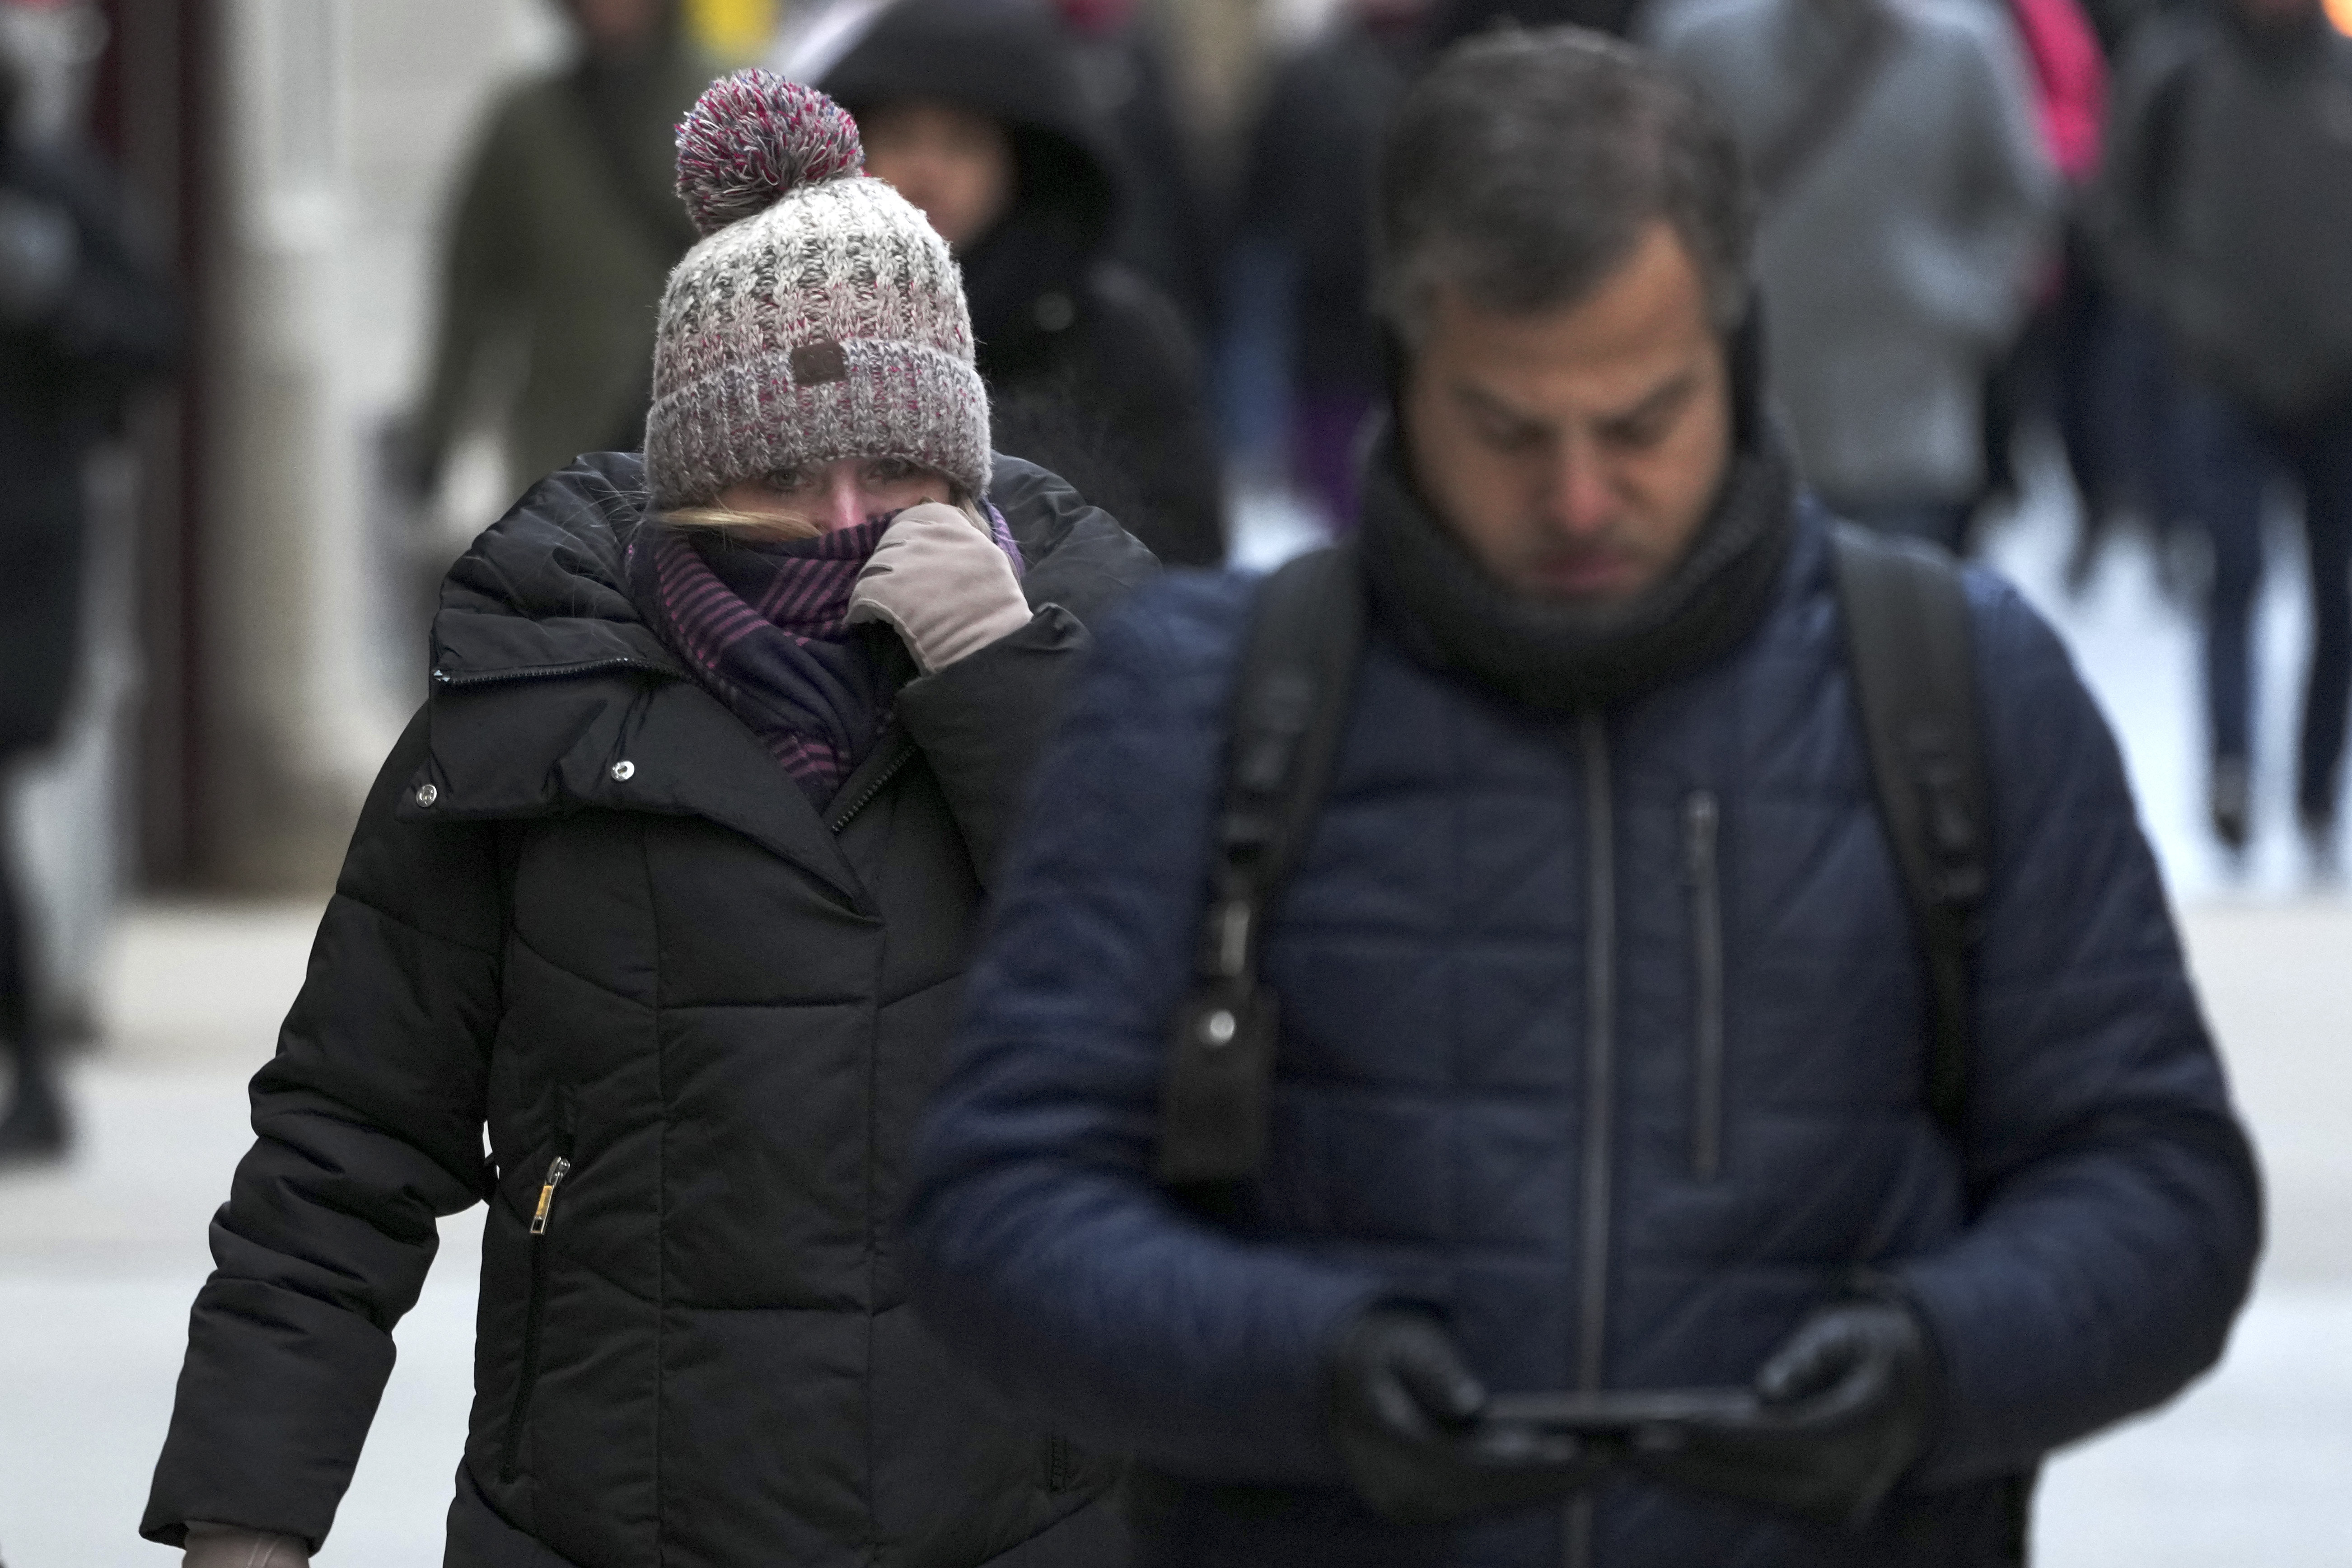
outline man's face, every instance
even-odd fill
[[[1517,594],[1596,607],[1625,603],[1662,582],[1682,560],[1711,509],[1730,460],[1732,414],[1725,345],[1711,323],[1700,276],[1670,226],[1654,224],[1619,269],[1577,304],[1528,316],[1480,310],[1449,288],[1436,291],[1426,333],[1411,367],[1404,400],[1409,455],[1421,494],[1493,577]]]

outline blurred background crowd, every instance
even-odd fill
[[[1497,20],[1575,21],[1652,43],[1689,68],[1733,120],[1759,178],[1769,350],[1780,411],[1813,486],[1849,516],[1967,548],[2019,495],[2023,453],[2052,449],[2067,490],[2068,582],[2087,587],[2118,530],[2156,541],[2163,588],[2205,623],[2206,816],[2222,846],[2245,846],[2254,815],[2252,633],[2273,492],[2290,490],[2309,560],[2311,654],[2292,793],[2314,867],[2332,866],[2352,652],[2352,89],[2347,0],[5,0],[10,152],[0,249],[7,455],[43,478],[8,500],[11,562],[5,745],[47,747],[72,788],[26,782],[48,1005],[68,1028],[96,912],[123,881],[256,889],[314,881],[337,852],[358,794],[419,688],[421,632],[439,571],[525,482],[581,451],[636,444],[657,289],[694,236],[670,190],[671,126],[715,71],[761,62],[827,87],[860,116],[873,167],[922,205],[964,265],[1002,446],[1057,468],[1177,563],[1345,525],[1356,449],[1384,371],[1363,296],[1371,148],[1401,87],[1435,49]]]
[[[1769,352],[1780,409],[1811,482],[1843,512],[1966,548],[2019,492],[2021,453],[2053,446],[2070,492],[2070,582],[2086,586],[2119,529],[2159,540],[2165,588],[2208,622],[2209,817],[2223,844],[2244,845],[2252,816],[2249,627],[2263,570],[2265,500],[2291,489],[2311,559],[2313,654],[2294,795],[2316,861],[2331,854],[2352,647],[2343,576],[2352,541],[2352,100],[2347,0],[4,0],[10,153],[0,251],[8,454],[44,471],[43,500],[11,499],[8,527],[65,540],[67,510],[89,513],[88,542],[12,583],[10,658],[36,660],[35,686],[75,673],[73,715],[9,714],[12,749],[57,735],[89,820],[43,829],[94,881],[283,887],[331,861],[359,790],[417,689],[419,630],[439,568],[527,481],[582,451],[636,443],[656,291],[693,234],[670,190],[671,126],[713,72],[761,62],[827,87],[859,113],[874,168],[922,205],[964,264],[1002,444],[1061,469],[1175,563],[1213,563],[1269,517],[1328,529],[1351,514],[1352,458],[1384,370],[1363,297],[1370,149],[1401,87],[1435,49],[1500,19],[1579,22],[1654,44],[1689,68],[1732,118],[1759,179]],[[43,290],[109,300],[83,327]]]
[[[1001,447],[1057,468],[1173,563],[1263,564],[1348,523],[1357,455],[1386,369],[1365,300],[1372,148],[1403,86],[1435,49],[1503,18],[1593,26],[1661,48],[1699,79],[1738,130],[1759,184],[1768,351],[1780,416],[1812,485],[1851,517],[2046,571],[2107,626],[2177,622],[2200,651],[2158,726],[2188,734],[2148,809],[2185,797],[2213,884],[2326,885],[2336,874],[2352,632],[2352,0],[0,0],[0,758],[12,829],[0,867],[0,1024],[19,1062],[9,1142],[37,1153],[65,1133],[41,1088],[56,1053],[98,1030],[107,921],[132,889],[311,895],[331,879],[362,791],[424,687],[424,629],[440,572],[526,482],[583,450],[637,445],[660,283],[695,236],[671,190],[672,126],[714,73],[761,63],[826,88],[858,116],[871,167],[920,205],[963,266]]]

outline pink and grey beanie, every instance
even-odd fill
[[[645,463],[656,510],[708,504],[731,485],[769,472],[848,458],[898,457],[940,472],[978,497],[990,477],[989,412],[957,266],[921,213],[888,185],[862,174],[863,152],[851,117],[825,95],[761,70],[746,70],[712,84],[678,130],[677,189],[703,238],[672,271],[660,307]]]

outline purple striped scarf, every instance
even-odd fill
[[[845,624],[855,583],[896,513],[849,529],[787,544],[754,544],[711,531],[648,527],[628,549],[633,602],[705,686],[739,716],[820,811],[875,744],[887,723],[895,696],[895,680],[873,643]],[[1022,556],[1001,514],[986,508],[994,540],[1022,571]]]

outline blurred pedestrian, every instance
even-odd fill
[[[1195,335],[1204,331],[1212,317],[1220,224],[1199,180],[1192,138],[1188,133],[1167,46],[1160,30],[1135,0],[1054,0],[1070,37],[1075,67],[1094,115],[1108,129],[1118,158],[1117,181],[1123,196],[1114,251],[1119,261],[1150,280],[1181,309]]]
[[[2105,116],[2106,65],[2098,37],[2078,0],[2011,0],[2007,7],[2029,68],[2035,118],[2044,155],[2062,181],[2064,242],[2052,260],[2024,330],[1989,378],[1986,393],[1986,503],[2013,506],[2025,483],[2017,465],[2016,437],[2028,422],[2046,426],[2057,438],[2060,456],[2085,504],[2077,509],[2078,539],[2091,537],[2105,508],[2095,504],[2095,347],[2105,310],[2104,290],[2075,235],[2082,195],[2098,169],[2100,136]]]
[[[1567,29],[1484,37],[1448,54],[1412,89],[1387,141],[1374,295],[1400,348],[1393,426],[1374,453],[1357,539],[1263,578],[1188,575],[1149,587],[1102,631],[1004,879],[946,1082],[919,1144],[909,1221],[923,1317],[1002,1384],[1082,1439],[1131,1450],[1139,1561],[1154,1564],[1980,1565],[2022,1562],[2030,1479],[2051,1450],[2169,1396],[2218,1357],[2260,1247],[2259,1191],[2111,735],[2053,631],[2000,579],[1832,521],[1799,485],[1760,408],[1748,275],[1749,200],[1729,130],[1663,64],[1598,35]]]
[[[2312,645],[2304,696],[2296,784],[2299,820],[2315,863],[2326,869],[2335,860],[2352,668],[2352,42],[2333,29],[2317,0],[2234,0],[2211,11],[2186,12],[2144,28],[2121,73],[2105,193],[2109,231],[2124,284],[2158,314],[2181,373],[2176,427],[2183,500],[2207,530],[2213,557],[2204,648],[2212,826],[2225,847],[2242,850],[2252,835],[2252,618],[2263,572],[2264,496],[2273,477],[2291,477],[2300,493],[2309,574]]]
[[[178,347],[175,312],[167,281],[138,239],[113,174],[84,148],[22,134],[24,80],[16,62],[0,50],[0,557],[8,563],[0,581],[0,784],[11,764],[58,738],[81,646],[86,460],[93,446],[117,430],[130,393],[170,366]],[[0,1164],[63,1154],[70,1131],[42,1031],[31,908],[19,883],[8,835],[0,832],[0,1046],[12,1066],[9,1097],[0,1113]]]
[[[1280,295],[1272,312],[1288,346],[1286,398],[1290,475],[1336,529],[1350,525],[1356,514],[1359,465],[1367,426],[1381,399],[1384,374],[1379,331],[1370,311],[1369,267],[1377,149],[1403,91],[1420,65],[1427,0],[1342,0],[1325,28],[1276,68],[1252,135],[1236,243],[1266,265],[1235,281],[1243,289],[1262,277]]]
[[[885,9],[818,83],[858,117],[873,174],[896,185],[930,218],[961,263],[1002,447],[1053,469],[1117,516],[1167,563],[1219,564],[1225,552],[1223,487],[1197,348],[1179,311],[1156,287],[1112,258],[1119,215],[1118,155],[1088,96],[1055,14],[1025,0],[904,0]]]
[[[440,264],[436,331],[421,399],[396,458],[416,497],[435,490],[452,447],[470,428],[498,432],[510,484],[557,469],[582,451],[636,449],[643,442],[655,310],[669,270],[696,239],[671,189],[674,128],[717,71],[687,40],[677,0],[561,0],[579,38],[578,58],[562,68],[515,82],[493,106],[457,185]]]
[[[1117,1468],[1015,1413],[950,1358],[907,1309],[895,1225],[915,1114],[937,1076],[971,933],[1010,809],[1098,609],[1151,569],[1142,549],[1049,474],[992,454],[955,264],[918,210],[859,168],[855,126],[814,91],[749,72],[712,87],[679,137],[679,183],[702,237],[672,276],[660,306],[646,453],[591,455],[538,485],[452,569],[434,633],[434,690],[373,790],[277,1056],[252,1086],[257,1140],[214,1228],[216,1269],[197,1298],[174,1415],[142,1529],[201,1567],[299,1568],[325,1540],[394,1360],[393,1326],[417,1298],[441,1219],[487,1199],[477,1400],[448,1525],[451,1568],[549,1563],[857,1563],[1118,1568],[1122,1537],[1099,1500]]]
[[[1984,483],[1983,394],[1989,373],[2021,328],[2041,283],[2058,188],[2042,145],[2019,44],[2005,12],[1970,0],[1669,0],[1647,25],[1652,37],[1728,115],[1749,162],[1763,212],[1758,251],[1774,402],[1786,417],[1803,474],[1834,511],[1879,530],[1958,547]]]
[[[1990,500],[2014,499],[2023,486],[2014,466],[2014,437],[2020,422],[2045,421],[2055,437],[2076,497],[2075,535],[2063,575],[2070,594],[2087,591],[2108,539],[2126,520],[2137,517],[2150,535],[2161,588],[2178,593],[2180,555],[2174,546],[2179,492],[2170,438],[2171,378],[2160,329],[2146,307],[2117,289],[2101,240],[2096,188],[2107,110],[2108,60],[2116,42],[2152,6],[2144,0],[2110,0],[2084,8],[2072,0],[2012,0],[2010,7],[2030,63],[2045,151],[2066,185],[2063,253],[2053,284],[1988,389],[1987,432]]]

